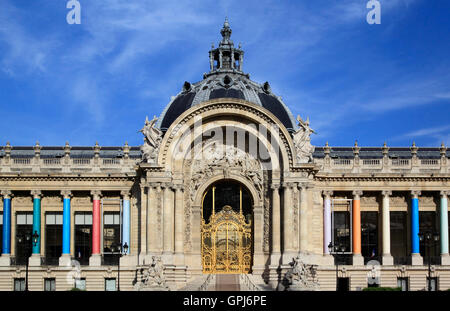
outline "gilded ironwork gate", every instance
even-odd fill
[[[246,273],[250,272],[251,262],[252,240],[251,235],[251,220],[247,223],[242,213],[237,213],[232,210],[231,206],[223,206],[221,211],[216,214],[211,215],[210,221],[207,225],[202,218],[202,226],[201,230],[202,238],[202,253],[203,273],[209,273],[223,274],[230,273]]]

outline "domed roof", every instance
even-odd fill
[[[244,52],[240,48],[234,48],[234,44],[230,39],[231,31],[227,19],[221,31],[223,38],[217,49],[213,49],[209,52],[210,58],[210,72],[204,75],[204,80],[192,84],[188,82],[185,82],[180,93],[171,100],[162,113],[156,125],[163,131],[166,131],[176,119],[185,111],[194,106],[206,101],[217,98],[236,98],[245,100],[253,103],[265,108],[274,114],[289,131],[295,131],[298,127],[292,114],[281,98],[273,94],[268,82],[260,84],[250,80],[249,74],[243,73],[242,69]]]

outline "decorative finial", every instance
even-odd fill
[[[358,141],[356,139],[355,142],[354,146],[357,147],[358,145]]]
[[[227,16],[226,18],[223,27],[221,31],[221,34],[223,37],[222,43],[228,43],[229,40],[232,33],[232,31],[229,24]]]
[[[412,147],[416,147],[415,141],[413,141]]]
[[[329,147],[328,141],[327,140],[325,146],[328,147]]]
[[[387,146],[387,144],[385,140],[383,147],[386,148]]]

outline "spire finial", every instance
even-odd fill
[[[226,16],[225,21],[223,27],[221,30],[221,34],[223,38],[222,42],[223,44],[227,44],[229,43],[232,32],[230,25],[228,21],[228,19]]]

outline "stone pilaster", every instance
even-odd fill
[[[174,240],[173,236],[174,232],[173,230],[174,224],[174,215],[173,202],[171,202],[171,195],[170,193],[172,185],[171,183],[165,183],[162,185],[163,189],[163,207],[164,205],[163,212],[163,260],[165,264],[172,264],[174,249]]]
[[[295,254],[293,247],[293,211],[292,192],[294,184],[292,183],[283,183],[283,189],[284,193],[283,198],[284,199],[283,206],[283,253],[282,260],[283,264],[287,264],[291,261]]]
[[[184,249],[184,213],[183,194],[184,188],[182,184],[176,184],[172,187],[175,191],[175,247],[174,249],[175,253],[174,264],[178,266],[178,265],[185,266]]]

